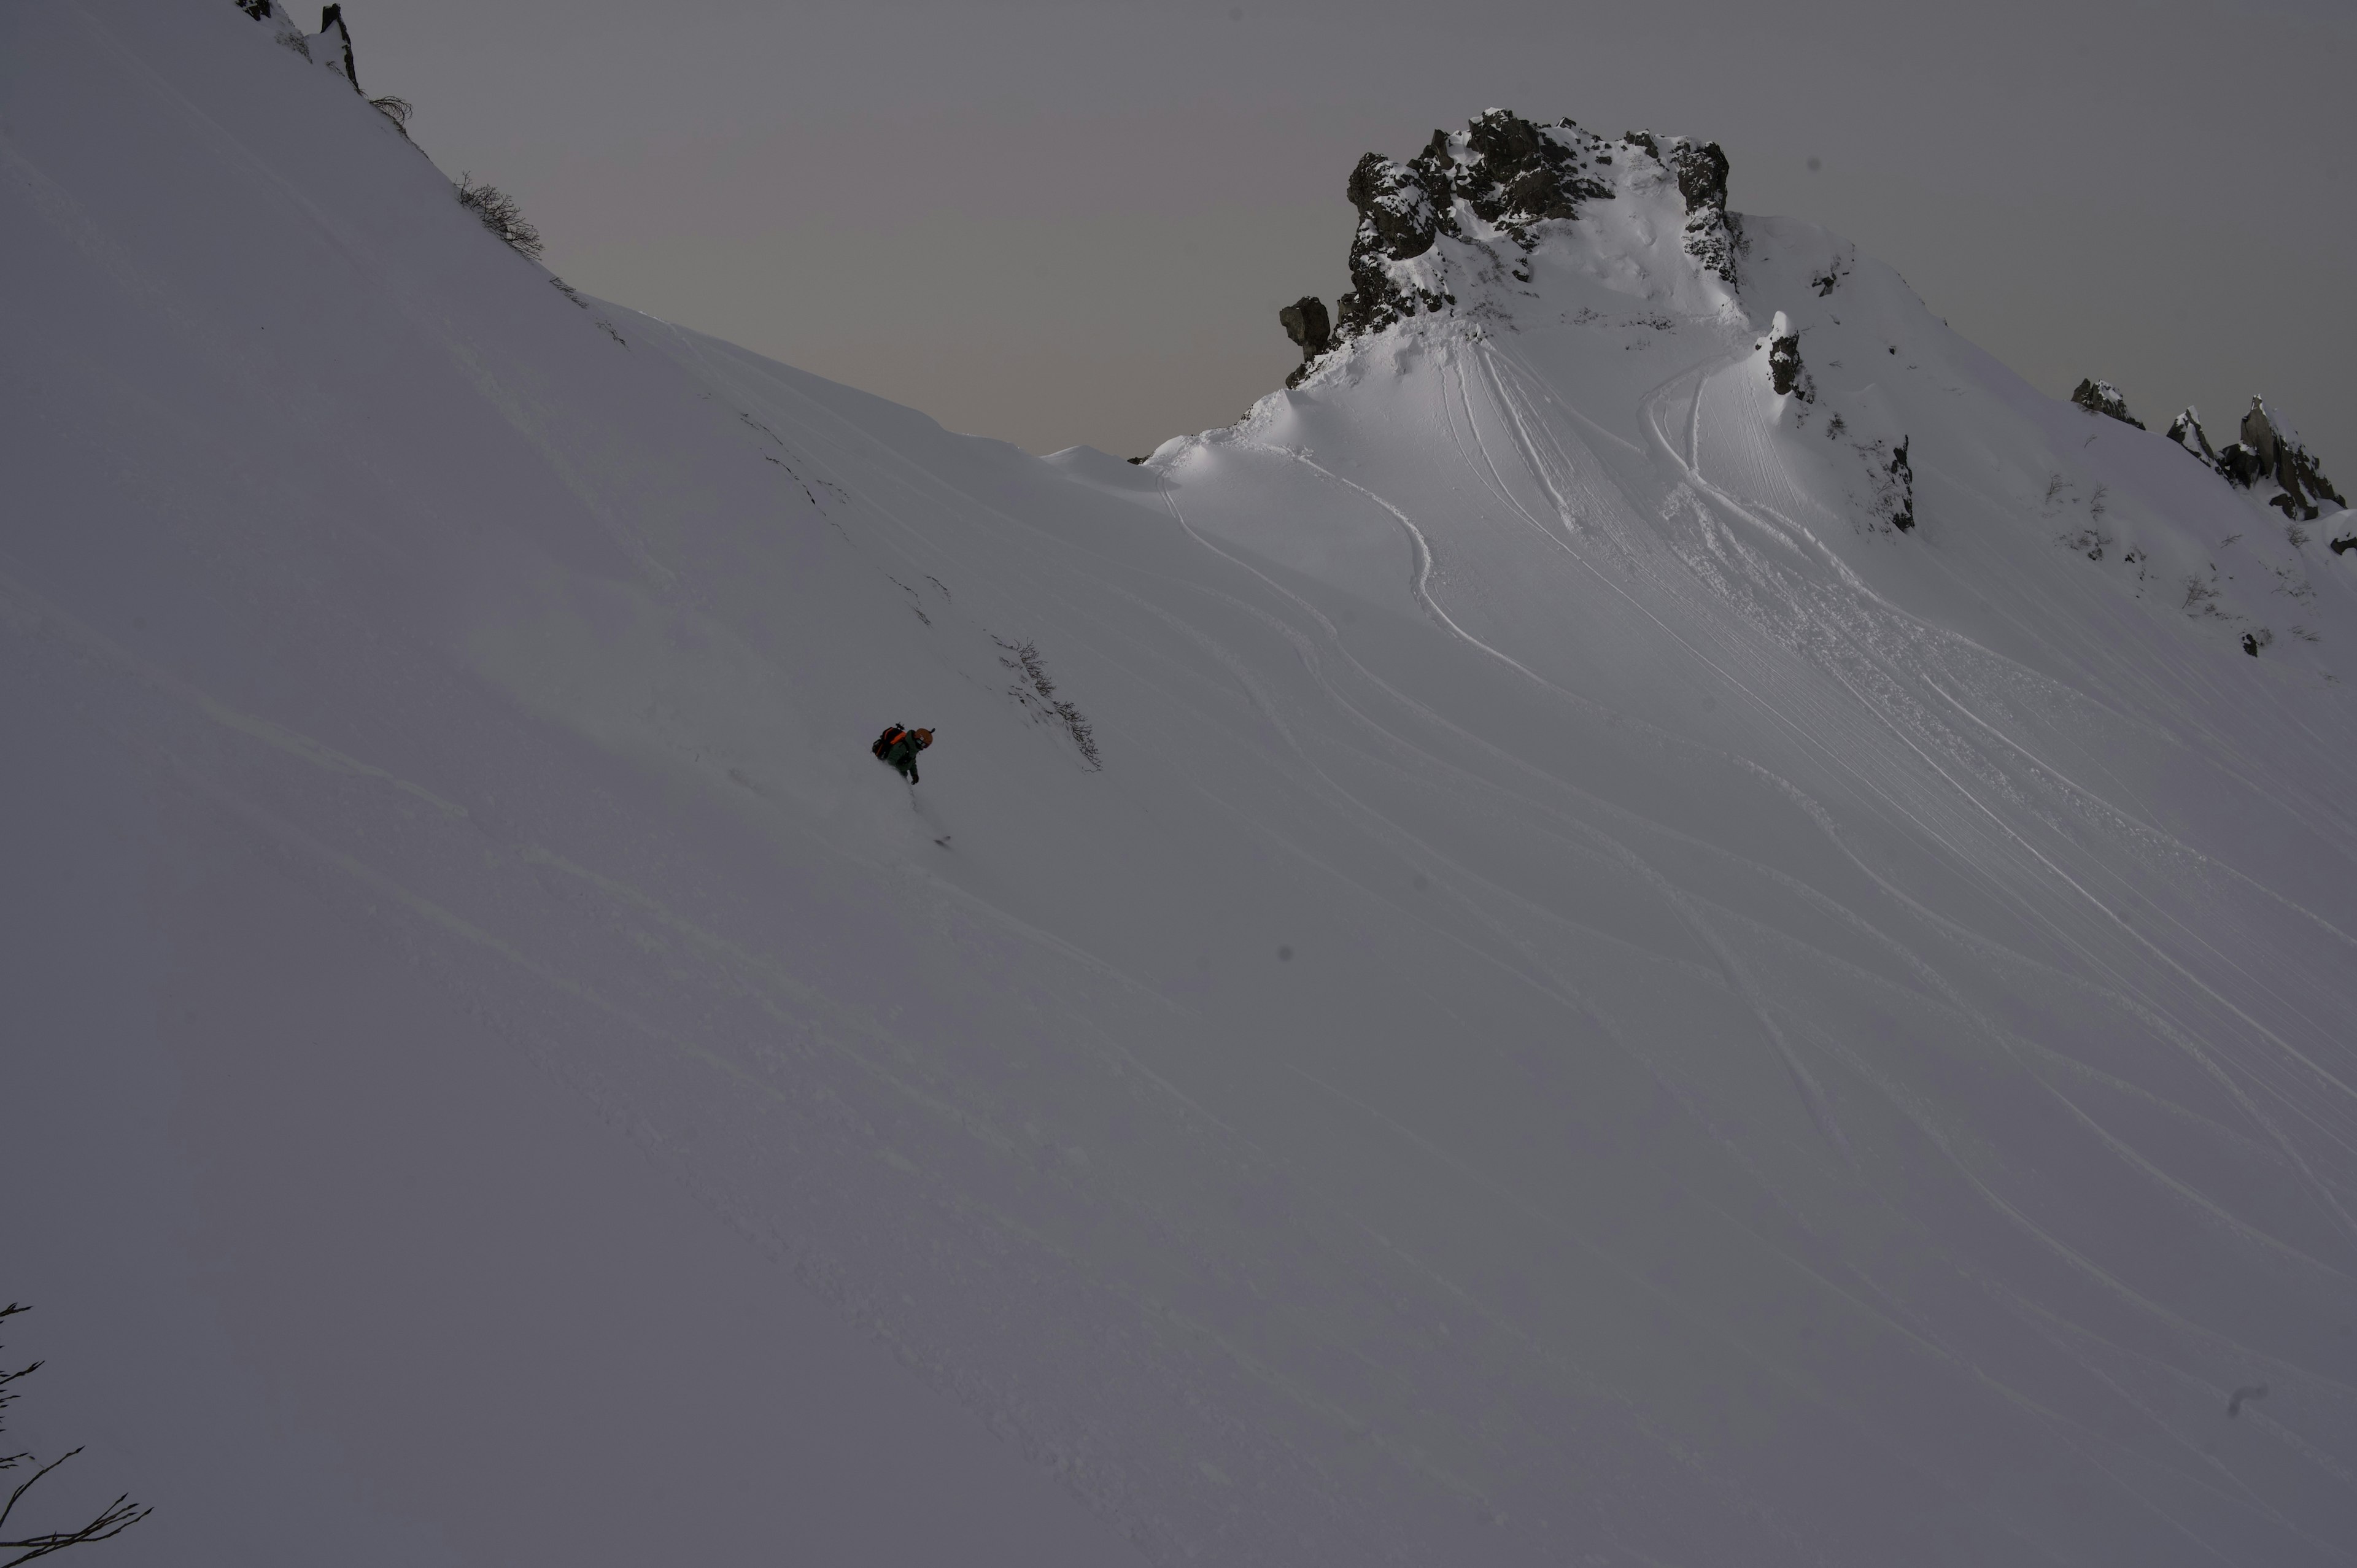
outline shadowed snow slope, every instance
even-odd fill
[[[2347,658],[2357,646],[2357,555],[2331,553],[2163,438],[2038,395],[1932,318],[1895,275],[1806,225],[1747,217],[1730,283],[1689,254],[1631,142],[1612,196],[1502,238],[1469,215],[1415,264],[1453,305],[1354,338],[1242,422],[1127,465],[1080,448],[1043,461],[617,306],[582,307],[489,236],[388,122],[229,5],[21,4],[0,15],[1,711],[8,737],[0,1294],[38,1302],[15,1348],[49,1356],[22,1432],[162,1509],[109,1549],[115,1563],[1143,1561],[1247,1563],[2323,1563],[2349,1562],[2357,1448],[2357,844]],[[865,750],[891,720],[939,729],[914,794]]]

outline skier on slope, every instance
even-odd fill
[[[909,729],[897,724],[887,727],[871,747],[873,754],[899,771],[912,786],[920,781],[916,762],[916,755],[931,745],[933,731],[928,728]]]

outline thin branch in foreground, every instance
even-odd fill
[[[71,1546],[108,1540],[151,1513],[153,1508],[133,1505],[127,1494],[119,1496],[89,1522],[75,1530],[44,1532],[16,1539],[0,1539],[0,1552],[16,1552],[0,1568],[16,1568]],[[16,1508],[39,1481],[84,1450],[80,1445],[38,1468],[12,1490],[0,1509],[0,1529],[5,1529]],[[0,1373],[0,1423],[5,1423],[5,1409],[19,1396],[8,1387],[44,1365],[37,1360],[18,1369]],[[34,1458],[28,1452],[0,1455],[0,1469],[9,1469]],[[29,1309],[14,1302],[0,1309],[0,1321]]]

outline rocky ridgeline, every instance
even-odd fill
[[[2309,521],[2319,517],[2325,503],[2345,508],[2348,503],[2322,472],[2319,460],[2307,448],[2295,431],[2255,395],[2239,424],[2239,439],[2222,449],[2213,449],[2194,408],[2189,406],[2173,421],[2168,434],[2195,457],[2233,484],[2244,489],[2275,488],[2277,492],[2267,499],[2294,521]],[[2347,549],[2347,542],[2336,542],[2335,550]]]
[[[1360,216],[1349,259],[1353,288],[1340,297],[1329,328],[1322,301],[1308,296],[1279,313],[1305,360],[1287,384],[1297,384],[1310,364],[1332,348],[1416,315],[1446,310],[1457,303],[1435,273],[1405,267],[1446,239],[1462,243],[1512,243],[1527,252],[1538,244],[1542,224],[1577,219],[1586,204],[1616,199],[1615,175],[1638,157],[1649,159],[1674,178],[1687,209],[1684,247],[1704,269],[1734,285],[1742,244],[1740,219],[1726,210],[1728,162],[1717,145],[1635,133],[1610,141],[1567,120],[1540,124],[1506,110],[1491,110],[1457,134],[1436,130],[1426,149],[1404,164],[1370,152],[1353,168],[1346,192]]]
[[[2328,504],[2344,509],[2348,504],[2323,473],[2319,462],[2286,422],[2266,405],[2263,398],[2255,396],[2240,424],[2238,440],[2222,449],[2214,448],[2195,409],[2189,405],[2173,419],[2165,435],[2205,467],[2239,489],[2276,490],[2266,499],[2294,523],[2316,521]],[[2144,429],[2146,425],[2131,414],[2120,392],[2107,381],[2083,380],[2071,400],[2085,410]],[[2357,545],[2357,536],[2332,543],[2338,553]]]

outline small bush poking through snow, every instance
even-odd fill
[[[369,98],[370,104],[387,117],[405,136],[407,122],[414,112],[414,105],[407,100],[391,94]]]
[[[539,260],[544,244],[537,229],[522,216],[520,206],[513,198],[487,182],[474,182],[470,173],[463,173],[456,189],[458,202],[472,211],[493,234],[526,258]]]
[[[1001,657],[1002,665],[1019,673],[1023,679],[1008,689],[1010,694],[1042,722],[1060,722],[1091,770],[1102,770],[1102,763],[1091,725],[1071,702],[1055,698],[1056,687],[1046,672],[1037,648],[1029,639],[1015,643],[994,636],[993,641],[1014,657]]]

